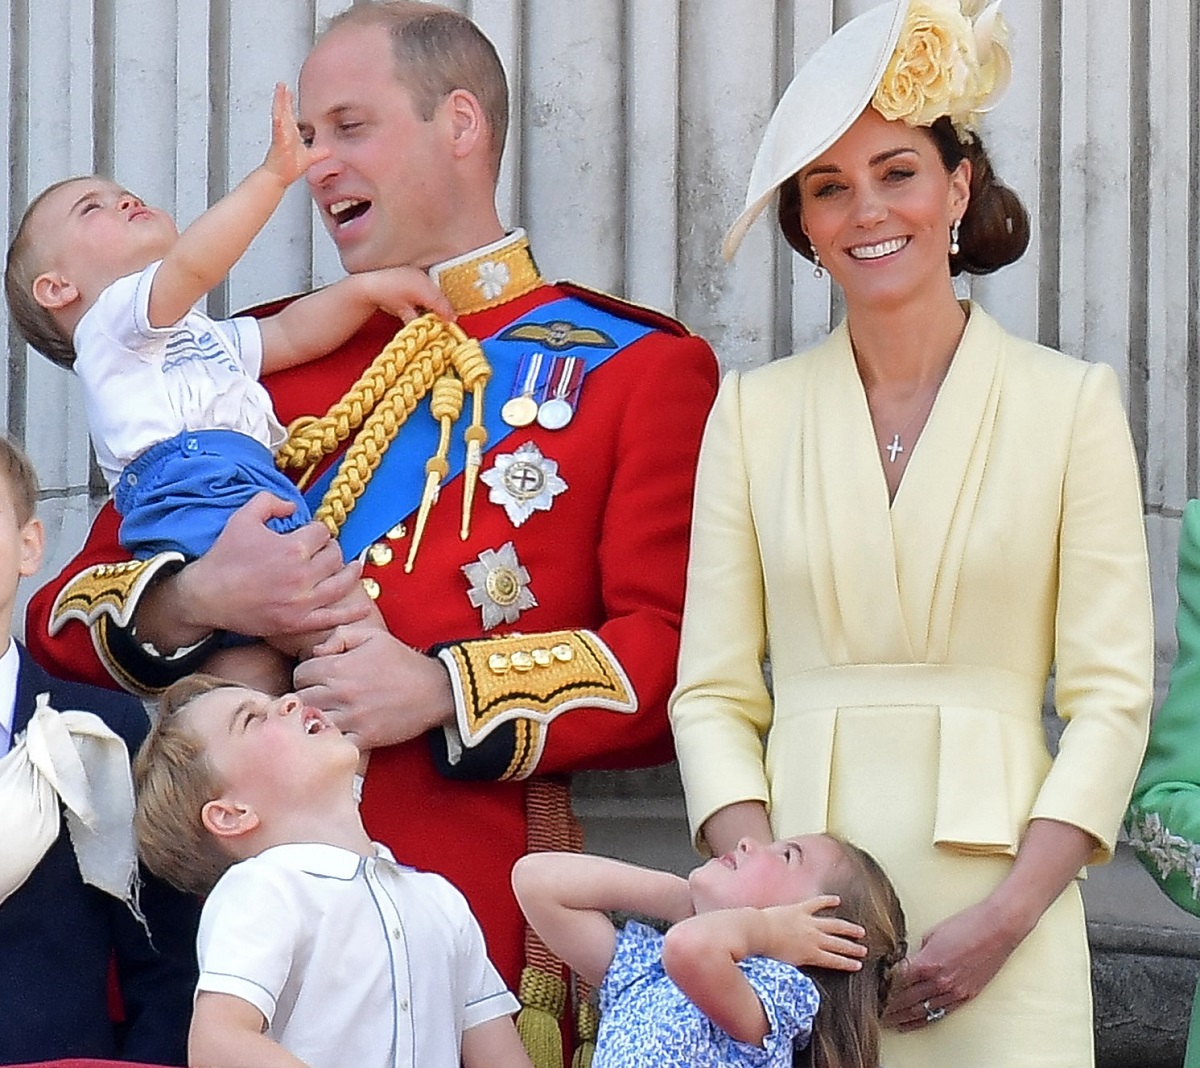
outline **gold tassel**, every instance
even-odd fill
[[[563,1061],[563,1048],[560,1021],[565,1007],[567,991],[566,984],[562,979],[532,966],[526,966],[522,972],[518,994],[522,1007],[516,1019],[518,1033],[535,1068],[561,1068]]]
[[[576,1025],[577,1045],[572,1058],[571,1068],[590,1068],[596,1049],[596,1040],[598,1035],[599,1013],[595,1006],[586,1001],[579,1004],[576,1016]]]
[[[469,526],[469,500],[474,494],[473,480],[480,468],[487,433],[481,425],[483,392],[492,372],[478,341],[467,336],[457,324],[444,322],[431,314],[415,319],[401,329],[339,401],[323,417],[301,416],[288,425],[289,438],[276,453],[276,464],[281,470],[304,469],[301,485],[306,485],[320,460],[337,451],[351,435],[355,435],[314,515],[336,537],[398,431],[441,374],[456,372],[464,389],[471,391],[475,410],[473,425],[467,430],[469,491],[463,526]],[[426,466],[425,517],[444,477],[445,447]]]
[[[464,435],[466,446],[466,460],[463,475],[464,484],[460,537],[463,541],[469,539],[472,507],[478,478],[482,463],[483,450],[488,440],[487,430],[484,426],[484,391],[492,371],[483,354],[481,347],[476,342],[473,348],[465,345],[455,353],[455,368],[458,372],[465,388],[472,393],[472,420]]]
[[[440,424],[439,444],[435,453],[426,463],[426,481],[415,526],[414,534],[405,566],[405,573],[411,573],[431,508],[438,495],[440,484],[448,472],[447,456],[452,423],[460,415],[463,402],[463,387],[459,379],[450,375],[444,375],[434,383],[431,401],[431,414]]]

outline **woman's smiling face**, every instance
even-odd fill
[[[965,213],[969,199],[970,164],[964,161],[948,174],[935,143],[927,129],[887,120],[869,106],[830,149],[804,168],[794,180],[798,183],[802,227],[823,265],[844,290],[848,305],[894,305],[926,295],[942,296],[950,285],[949,260],[950,227]]]

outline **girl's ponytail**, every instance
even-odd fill
[[[880,1048],[880,1022],[895,974],[907,954],[906,923],[901,903],[889,879],[875,859],[857,847],[833,836],[842,845],[847,862],[839,866],[840,885],[824,888],[827,893],[837,894],[841,900],[835,914],[864,926],[868,954],[860,971],[850,972],[814,968],[806,970],[820,990],[821,1002],[809,1047],[795,1058],[796,1068],[879,1068]]]

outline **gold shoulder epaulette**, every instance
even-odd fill
[[[148,559],[93,565],[80,572],[60,591],[52,606],[48,632],[54,636],[70,619],[78,620],[90,629],[101,616],[107,616],[122,629],[128,626],[141,595],[154,577],[165,566],[184,563],[185,557],[177,552],[163,552]]]
[[[455,643],[443,649],[438,655],[448,667],[455,698],[459,731],[466,747],[476,746],[500,725],[513,722],[518,733],[512,762],[503,779],[521,779],[534,772],[543,747],[546,727],[561,714],[577,707],[595,707],[623,713],[637,712],[638,701],[629,678],[606,644],[593,632],[582,630],[507,635]]]

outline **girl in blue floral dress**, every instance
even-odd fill
[[[905,920],[897,897],[883,869],[865,852],[830,835],[806,835],[765,845],[750,839],[692,871],[687,878],[602,857],[563,853],[535,853],[522,858],[513,869],[513,887],[527,919],[546,945],[599,990],[601,1019],[593,1068],[810,1065],[814,1068],[878,1068],[879,1017],[894,969],[905,954]],[[665,934],[632,919],[618,930],[608,915],[610,910],[635,913],[671,924]]]

